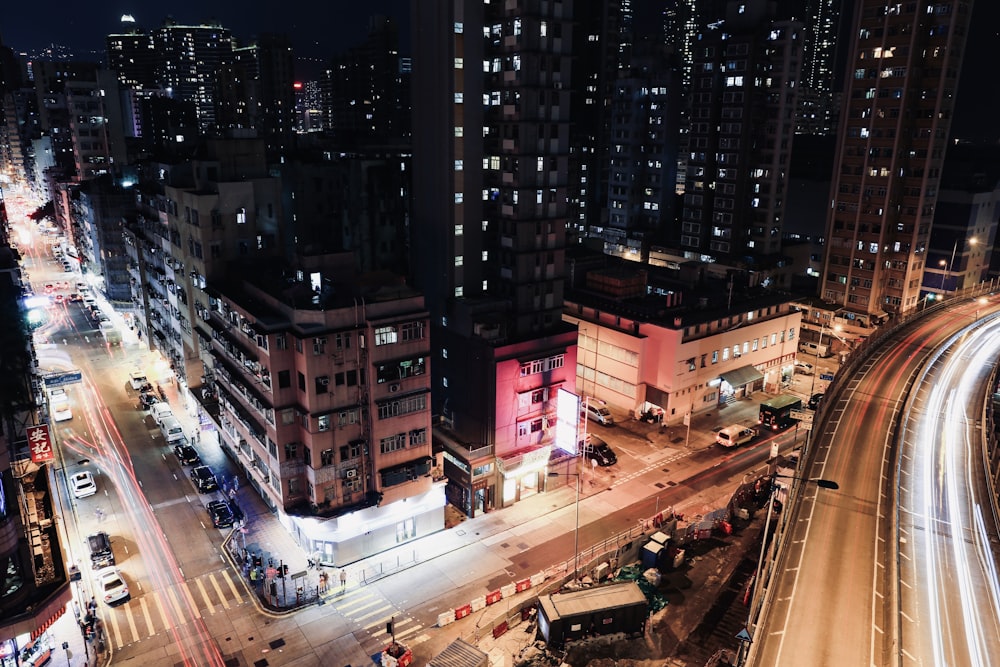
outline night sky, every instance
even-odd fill
[[[105,35],[119,31],[121,14],[130,13],[140,25],[150,29],[158,27],[169,14],[179,23],[195,24],[208,19],[217,19],[241,44],[261,31],[290,34],[299,61],[296,75],[301,79],[310,78],[325,60],[363,41],[370,15],[385,14],[395,18],[400,28],[401,53],[409,56],[409,0],[329,0],[322,2],[299,3],[302,8],[299,12],[289,11],[290,4],[257,0],[176,0],[168,4],[115,0],[111,3],[82,3],[77,0],[52,0],[48,2],[11,0],[0,11],[0,39],[17,52],[36,52],[53,43],[68,47],[77,58],[103,61]],[[1000,136],[997,110],[1000,106],[1000,87],[996,83],[996,48],[1000,40],[1000,3],[996,0],[976,0],[958,95],[958,106],[952,130],[953,137],[965,140],[997,142]]]
[[[367,33],[368,18],[373,15],[384,14],[395,18],[400,27],[401,50],[407,50],[409,42],[408,26],[409,0],[331,0],[304,3],[266,2],[258,0],[175,0],[166,3],[113,1],[92,3],[62,0],[39,2],[18,0],[5,2],[0,14],[0,39],[17,52],[37,52],[53,43],[67,47],[79,59],[104,61],[105,36],[120,31],[120,16],[131,13],[139,26],[149,29],[159,27],[168,15],[181,24],[195,24],[214,19],[230,30],[241,45],[260,32],[284,33],[290,35],[297,57],[326,59],[362,42]],[[291,7],[300,7],[299,11],[292,12]]]

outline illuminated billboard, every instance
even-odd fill
[[[581,407],[581,397],[565,389],[559,388],[557,396],[557,417],[555,443],[558,448],[574,455],[578,454],[578,445],[580,438],[579,431]]]

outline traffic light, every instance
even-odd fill
[[[284,564],[282,567],[282,577],[287,577],[289,569],[288,565]]]

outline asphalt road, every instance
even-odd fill
[[[924,377],[921,372],[955,332],[972,323],[968,311],[973,305],[937,313],[894,334],[868,358],[836,396],[825,398],[813,451],[806,456],[802,478],[834,480],[840,489],[825,489],[806,482],[799,485],[800,502],[781,522],[786,528],[785,547],[768,588],[764,611],[750,648],[749,665],[861,665],[894,664],[899,657],[895,631],[902,612],[916,614],[921,624],[931,615],[953,611],[949,605],[968,605],[957,590],[943,591],[949,601],[944,609],[911,606],[901,611],[896,593],[898,586],[919,588],[923,581],[900,577],[895,561],[906,562],[908,549],[895,531],[897,455],[905,462],[911,455],[908,439],[900,439],[900,424],[914,416],[908,400],[937,380],[934,376]],[[937,662],[921,650],[909,657],[923,664],[976,664],[959,661]],[[935,430],[926,434],[932,441],[941,431]],[[902,545],[897,555],[897,538]],[[908,489],[905,478],[899,484]]]

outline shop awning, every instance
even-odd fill
[[[740,387],[755,381],[763,379],[764,375],[752,365],[748,365],[720,374],[721,379],[727,382],[731,387]]]

